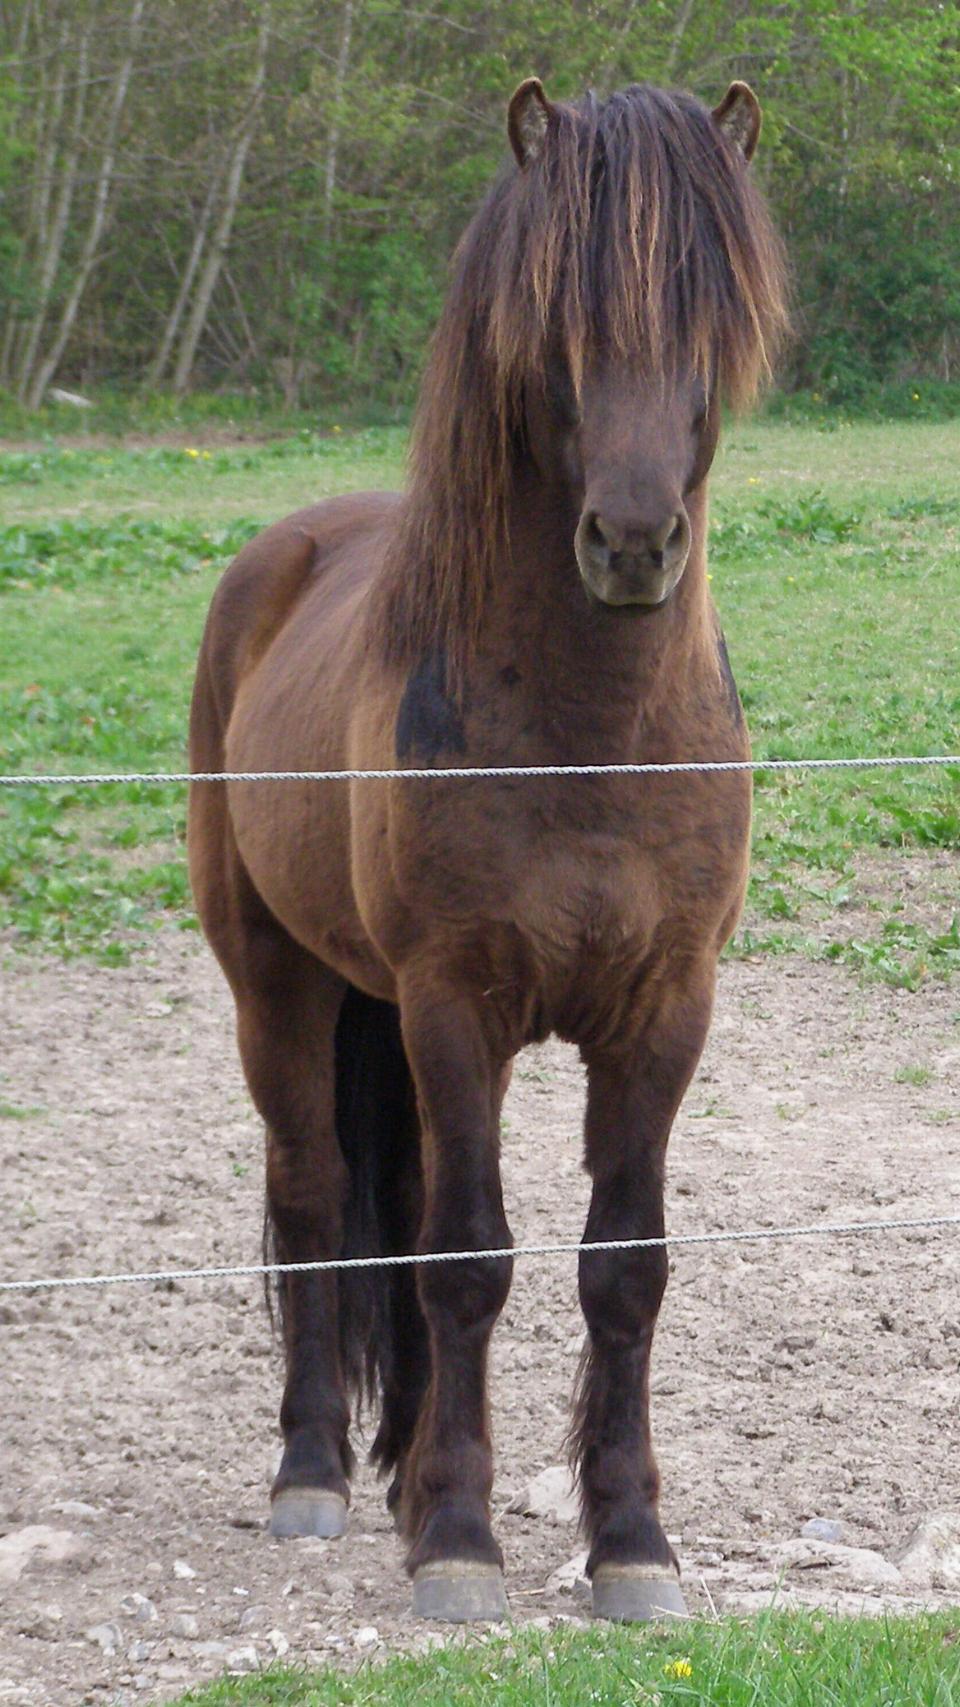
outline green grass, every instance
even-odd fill
[[[76,440],[183,434],[261,438],[315,430],[317,426],[378,424],[400,420],[405,410],[374,405],[368,400],[327,402],[316,407],[286,408],[279,394],[265,387],[252,391],[194,392],[178,398],[169,393],[102,387],[87,395],[87,409],[50,400],[35,412],[16,402],[11,393],[0,388],[0,439],[42,441],[65,435]],[[811,404],[815,415],[820,405]]]
[[[45,445],[0,456],[0,767],[4,770],[180,770],[194,660],[209,597],[225,562],[258,526],[319,497],[362,486],[394,486],[401,482],[404,434],[397,428],[334,431],[306,431],[263,444]],[[721,452],[714,475],[711,575],[759,758],[954,751],[960,744],[960,627],[950,615],[960,607],[960,422],[844,426],[764,420],[734,427]],[[753,880],[748,920],[733,952],[807,950],[910,987],[960,968],[960,934],[956,920],[906,918],[894,902],[876,904],[872,928],[851,935],[838,908],[855,896],[858,859],[885,849],[955,849],[960,841],[960,768],[917,773],[761,774],[758,781]],[[22,940],[117,961],[160,916],[189,923],[183,850],[183,790],[120,786],[94,793],[11,791],[0,802],[0,919]]]
[[[400,1656],[346,1675],[331,1668],[312,1673],[277,1668],[253,1678],[226,1680],[181,1696],[174,1707],[368,1707],[447,1707],[459,1701],[473,1707],[697,1707],[883,1707],[955,1707],[960,1701],[960,1613],[878,1620],[841,1620],[819,1615],[776,1613],[745,1621],[693,1622],[668,1633],[610,1629],[523,1631],[503,1640],[478,1640],[433,1650],[426,1656]]]

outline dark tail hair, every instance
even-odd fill
[[[405,1253],[413,1249],[419,1228],[422,1197],[419,1132],[415,1091],[401,1036],[398,1008],[390,1003],[374,999],[351,987],[343,1002],[335,1036],[337,1135],[349,1175],[342,1252],[347,1257]],[[350,1271],[339,1276],[340,1353],[344,1377],[360,1405],[388,1395],[397,1383],[397,1282],[410,1272],[374,1270]]]
[[[335,1118],[337,1135],[348,1176],[340,1254],[345,1258],[401,1254],[415,1249],[422,1212],[423,1192],[416,1093],[403,1045],[397,1007],[348,987],[335,1031]],[[409,1438],[425,1379],[426,1339],[412,1268],[389,1271],[375,1269],[341,1272],[338,1287],[340,1359],[345,1383],[359,1410],[377,1403],[381,1412],[380,1428],[371,1455],[383,1472],[395,1466]],[[263,1234],[264,1262],[274,1261],[280,1255],[268,1209]],[[266,1297],[271,1320],[276,1327],[274,1291],[267,1276]],[[284,1295],[282,1284],[275,1289],[282,1319]]]

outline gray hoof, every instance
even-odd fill
[[[675,1571],[663,1566],[631,1564],[610,1564],[597,1566],[592,1579],[592,1596],[593,1612],[596,1617],[625,1622],[641,1622],[689,1616]]]
[[[299,1488],[291,1486],[283,1489],[272,1502],[269,1532],[273,1537],[284,1538],[308,1537],[333,1538],[341,1536],[346,1528],[347,1505],[343,1497],[333,1491],[317,1488]]]
[[[429,1620],[459,1623],[476,1622],[500,1622],[510,1617],[502,1571],[495,1565],[463,1560],[445,1560],[425,1564],[416,1571],[413,1578],[413,1611],[415,1616]]]

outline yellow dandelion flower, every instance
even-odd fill
[[[793,584],[795,581],[795,577],[790,575],[786,577],[787,582]]]
[[[200,453],[198,449],[191,447],[184,447],[184,454],[187,456],[195,459],[199,457]]]
[[[819,403],[821,400],[821,395],[818,391],[811,394],[812,402]]]
[[[747,483],[752,485],[760,483],[759,477],[749,476],[747,479]]]
[[[333,433],[338,435],[342,433],[342,428],[339,424],[335,424],[332,429]]]
[[[916,392],[912,392],[912,401],[920,401],[920,394]]]
[[[686,1659],[677,1659],[664,1664],[664,1673],[668,1678],[683,1679],[691,1677],[693,1673],[692,1664]]]

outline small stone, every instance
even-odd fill
[[[31,1525],[11,1532],[0,1540],[0,1584],[14,1583],[27,1568],[39,1563],[61,1564],[78,1558],[88,1552],[88,1545],[72,1532],[43,1525]]]
[[[142,1622],[155,1622],[159,1616],[154,1602],[140,1592],[132,1592],[123,1597],[120,1603],[121,1610],[125,1616],[134,1618]]]
[[[773,1550],[775,1560],[781,1567],[804,1571],[829,1570],[831,1582],[857,1590],[899,1586],[903,1580],[897,1567],[873,1550],[801,1538],[779,1544]]]
[[[224,1657],[231,1651],[231,1644],[223,1640],[216,1639],[197,1642],[194,1652],[197,1656],[214,1659]]]
[[[54,1503],[52,1509],[62,1516],[83,1521],[92,1521],[100,1518],[103,1514],[101,1509],[80,1500],[68,1499]]]
[[[127,1646],[127,1658],[132,1663],[143,1663],[149,1659],[153,1650],[153,1644],[138,1638]]]
[[[585,1550],[578,1553],[552,1572],[545,1585],[548,1592],[558,1593],[578,1597],[585,1590],[590,1591],[585,1575],[588,1554]]]
[[[240,1613],[237,1620],[237,1630],[241,1633],[262,1629],[269,1618],[269,1609],[259,1604],[254,1604],[243,1609]]]
[[[186,1682],[190,1676],[190,1670],[185,1666],[180,1664],[164,1663],[157,1667],[156,1677],[159,1682],[176,1684]]]
[[[929,1514],[919,1522],[896,1557],[902,1575],[912,1586],[948,1590],[960,1589],[960,1512],[943,1511]]]
[[[180,1580],[187,1580],[194,1579],[197,1574],[196,1570],[185,1561],[180,1559],[175,1559],[173,1567],[173,1573],[176,1578]]]
[[[119,1627],[115,1623],[105,1622],[88,1628],[85,1632],[86,1640],[100,1648],[105,1655],[112,1656],[117,1652],[121,1644],[122,1638]]]
[[[236,1649],[229,1653],[227,1660],[227,1666],[230,1671],[244,1673],[259,1670],[259,1659],[257,1651],[253,1644]]]
[[[371,1648],[379,1643],[379,1632],[375,1626],[360,1627],[356,1632],[353,1639],[355,1647],[360,1650]]]
[[[844,1526],[841,1522],[817,1516],[809,1519],[802,1525],[799,1532],[801,1537],[825,1542],[841,1542],[845,1533]]]
[[[290,1643],[284,1632],[274,1627],[267,1634],[266,1639],[276,1657],[282,1658],[290,1651]]]
[[[818,1332],[814,1325],[807,1328],[800,1328],[783,1334],[774,1348],[792,1354],[805,1350],[813,1349],[817,1345]]]
[[[170,1621],[170,1632],[172,1636],[194,1641],[199,1637],[200,1629],[198,1620],[193,1614],[180,1612],[174,1615]]]
[[[507,1510],[515,1514],[546,1519],[557,1524],[576,1522],[580,1514],[579,1500],[572,1486],[569,1472],[565,1466],[551,1466],[537,1474],[519,1494],[510,1501]]]
[[[352,1606],[354,1598],[354,1586],[352,1580],[344,1574],[332,1572],[325,1575],[318,1584],[318,1590],[329,1602],[333,1608],[345,1610]]]
[[[18,1627],[18,1633],[26,1637],[40,1640],[51,1641],[56,1640],[59,1634],[58,1623],[47,1614],[42,1612],[37,1612],[25,1619]]]

